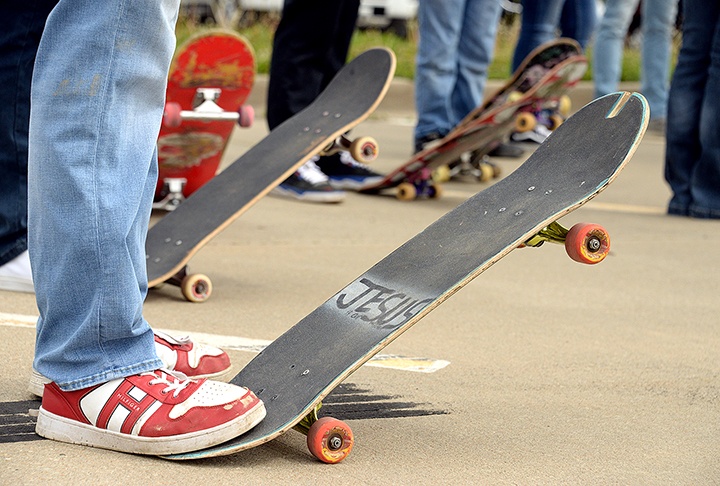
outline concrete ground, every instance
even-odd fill
[[[399,358],[359,369],[326,403],[326,409],[351,424],[358,442],[348,460],[332,466],[319,463],[307,452],[302,434],[291,432],[263,446],[228,457],[194,462],[177,463],[42,440],[33,435],[27,408],[38,407],[25,388],[32,360],[36,308],[33,296],[0,291],[0,338],[6,343],[0,385],[0,483],[18,485],[45,482],[56,484],[354,484],[720,484],[720,380],[717,257],[711,252],[720,235],[720,223],[665,216],[669,191],[663,180],[664,138],[649,133],[618,180],[596,199],[562,220],[568,225],[584,220],[601,223],[612,233],[613,252],[602,264],[590,267],[573,263],[558,246],[515,251],[477,278],[382,352]],[[446,183],[443,199],[400,202],[393,198],[351,194],[339,205],[307,204],[267,197],[211,242],[191,262],[191,269],[211,275],[215,286],[213,297],[203,305],[184,302],[177,288],[167,286],[150,294],[144,314],[155,327],[181,331],[229,349],[237,370],[253,357],[252,344],[272,340],[384,256],[485,185],[466,181]],[[378,112],[353,133],[376,136],[382,152],[376,169],[386,172],[409,157],[413,118],[411,85],[398,80]],[[251,129],[236,131],[226,156],[228,163],[267,133],[262,116]],[[262,115],[264,103],[261,78],[252,101]],[[575,90],[575,107],[590,99],[588,86]],[[522,161],[498,159],[505,175]]]

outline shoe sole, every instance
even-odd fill
[[[345,194],[343,191],[325,192],[317,192],[309,191],[301,194],[278,187],[277,187],[272,190],[270,194],[274,196],[297,200],[305,202],[337,203],[342,202],[345,198]]]
[[[7,276],[0,276],[0,290],[29,293],[35,293],[33,282],[26,279],[17,277]]]
[[[57,415],[40,408],[36,426],[36,434],[52,440],[128,453],[147,455],[165,455],[192,452],[217,445],[237,437],[250,430],[263,420],[266,414],[264,404],[259,403],[256,407],[230,422],[208,429],[186,434],[164,437],[145,437],[126,434],[99,428]]]

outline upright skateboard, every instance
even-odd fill
[[[211,30],[194,36],[178,48],[172,63],[168,79],[166,113],[158,140],[159,175],[154,208],[172,210],[185,198],[215,176],[223,154],[236,122],[243,127],[251,126],[254,118],[252,107],[244,104],[253,86],[255,73],[255,61],[253,49],[243,37],[231,31]]]
[[[306,433],[310,451],[324,462],[339,462],[349,453],[355,440],[347,424],[329,417],[317,418],[320,401],[354,371],[441,303],[514,249],[523,246],[539,246],[546,241],[563,242],[572,259],[586,263],[598,263],[609,252],[608,233],[598,225],[578,224],[568,231],[556,221],[586,203],[609,185],[632,156],[647,126],[648,109],[646,101],[638,94],[616,93],[596,100],[572,116],[549,137],[521,167],[508,176],[451,211],[357,278],[276,340],[250,362],[231,382],[252,389],[265,403],[267,415],[264,421],[244,435],[218,446],[191,453],[166,456],[178,460],[226,455],[264,444],[294,427]]]
[[[587,59],[578,53],[571,54],[567,43],[554,42],[552,46],[541,49],[526,60],[507,85],[485,103],[469,114],[446,136],[436,144],[420,152],[372,186],[364,188],[362,192],[373,194],[397,187],[396,195],[399,199],[410,200],[419,197],[440,197],[440,187],[431,176],[433,170],[443,166],[447,166],[457,163],[464,154],[472,153],[479,160],[502,141],[517,125],[516,116],[539,105],[546,106],[558,99],[581,79],[587,67]],[[488,180],[494,175],[491,168],[479,164],[477,176],[480,180]]]
[[[193,193],[186,201],[164,217],[149,230],[146,245],[148,278],[150,287],[166,282],[180,286],[187,300],[198,302],[208,299],[212,290],[211,280],[203,274],[188,275],[186,264],[199,249],[314,155],[321,152],[330,153],[341,147],[349,150],[354,156],[368,160],[377,155],[377,146],[371,138],[362,137],[351,142],[344,134],[370,115],[383,99],[393,76],[396,62],[394,54],[389,49],[377,48],[363,53],[346,65],[312,104],[273,130],[261,141],[219,174]]]

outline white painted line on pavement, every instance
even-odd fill
[[[191,332],[163,329],[162,331],[177,337],[189,334],[194,340],[220,348],[259,354],[271,341],[198,332]],[[379,354],[370,359],[366,364],[368,366],[423,373],[432,373],[444,368],[449,365],[450,361],[426,358],[410,357],[395,355],[387,355]],[[34,329],[38,317],[5,313],[0,313],[0,326]]]

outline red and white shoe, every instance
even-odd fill
[[[206,378],[218,378],[230,371],[231,367],[230,359],[226,352],[215,347],[194,342],[188,337],[175,338],[163,332],[154,331],[156,353],[163,362],[165,368],[172,371],[178,371],[193,379]],[[28,388],[31,393],[39,397],[43,397],[44,385],[52,381],[33,369]]]
[[[136,454],[162,455],[189,452],[213,446],[234,438],[248,431],[264,418],[266,412],[263,403],[248,389],[231,384],[206,380],[191,380],[179,373],[159,370],[110,381],[78,391],[64,392],[54,382],[46,385],[36,427],[36,434],[49,439]]]

